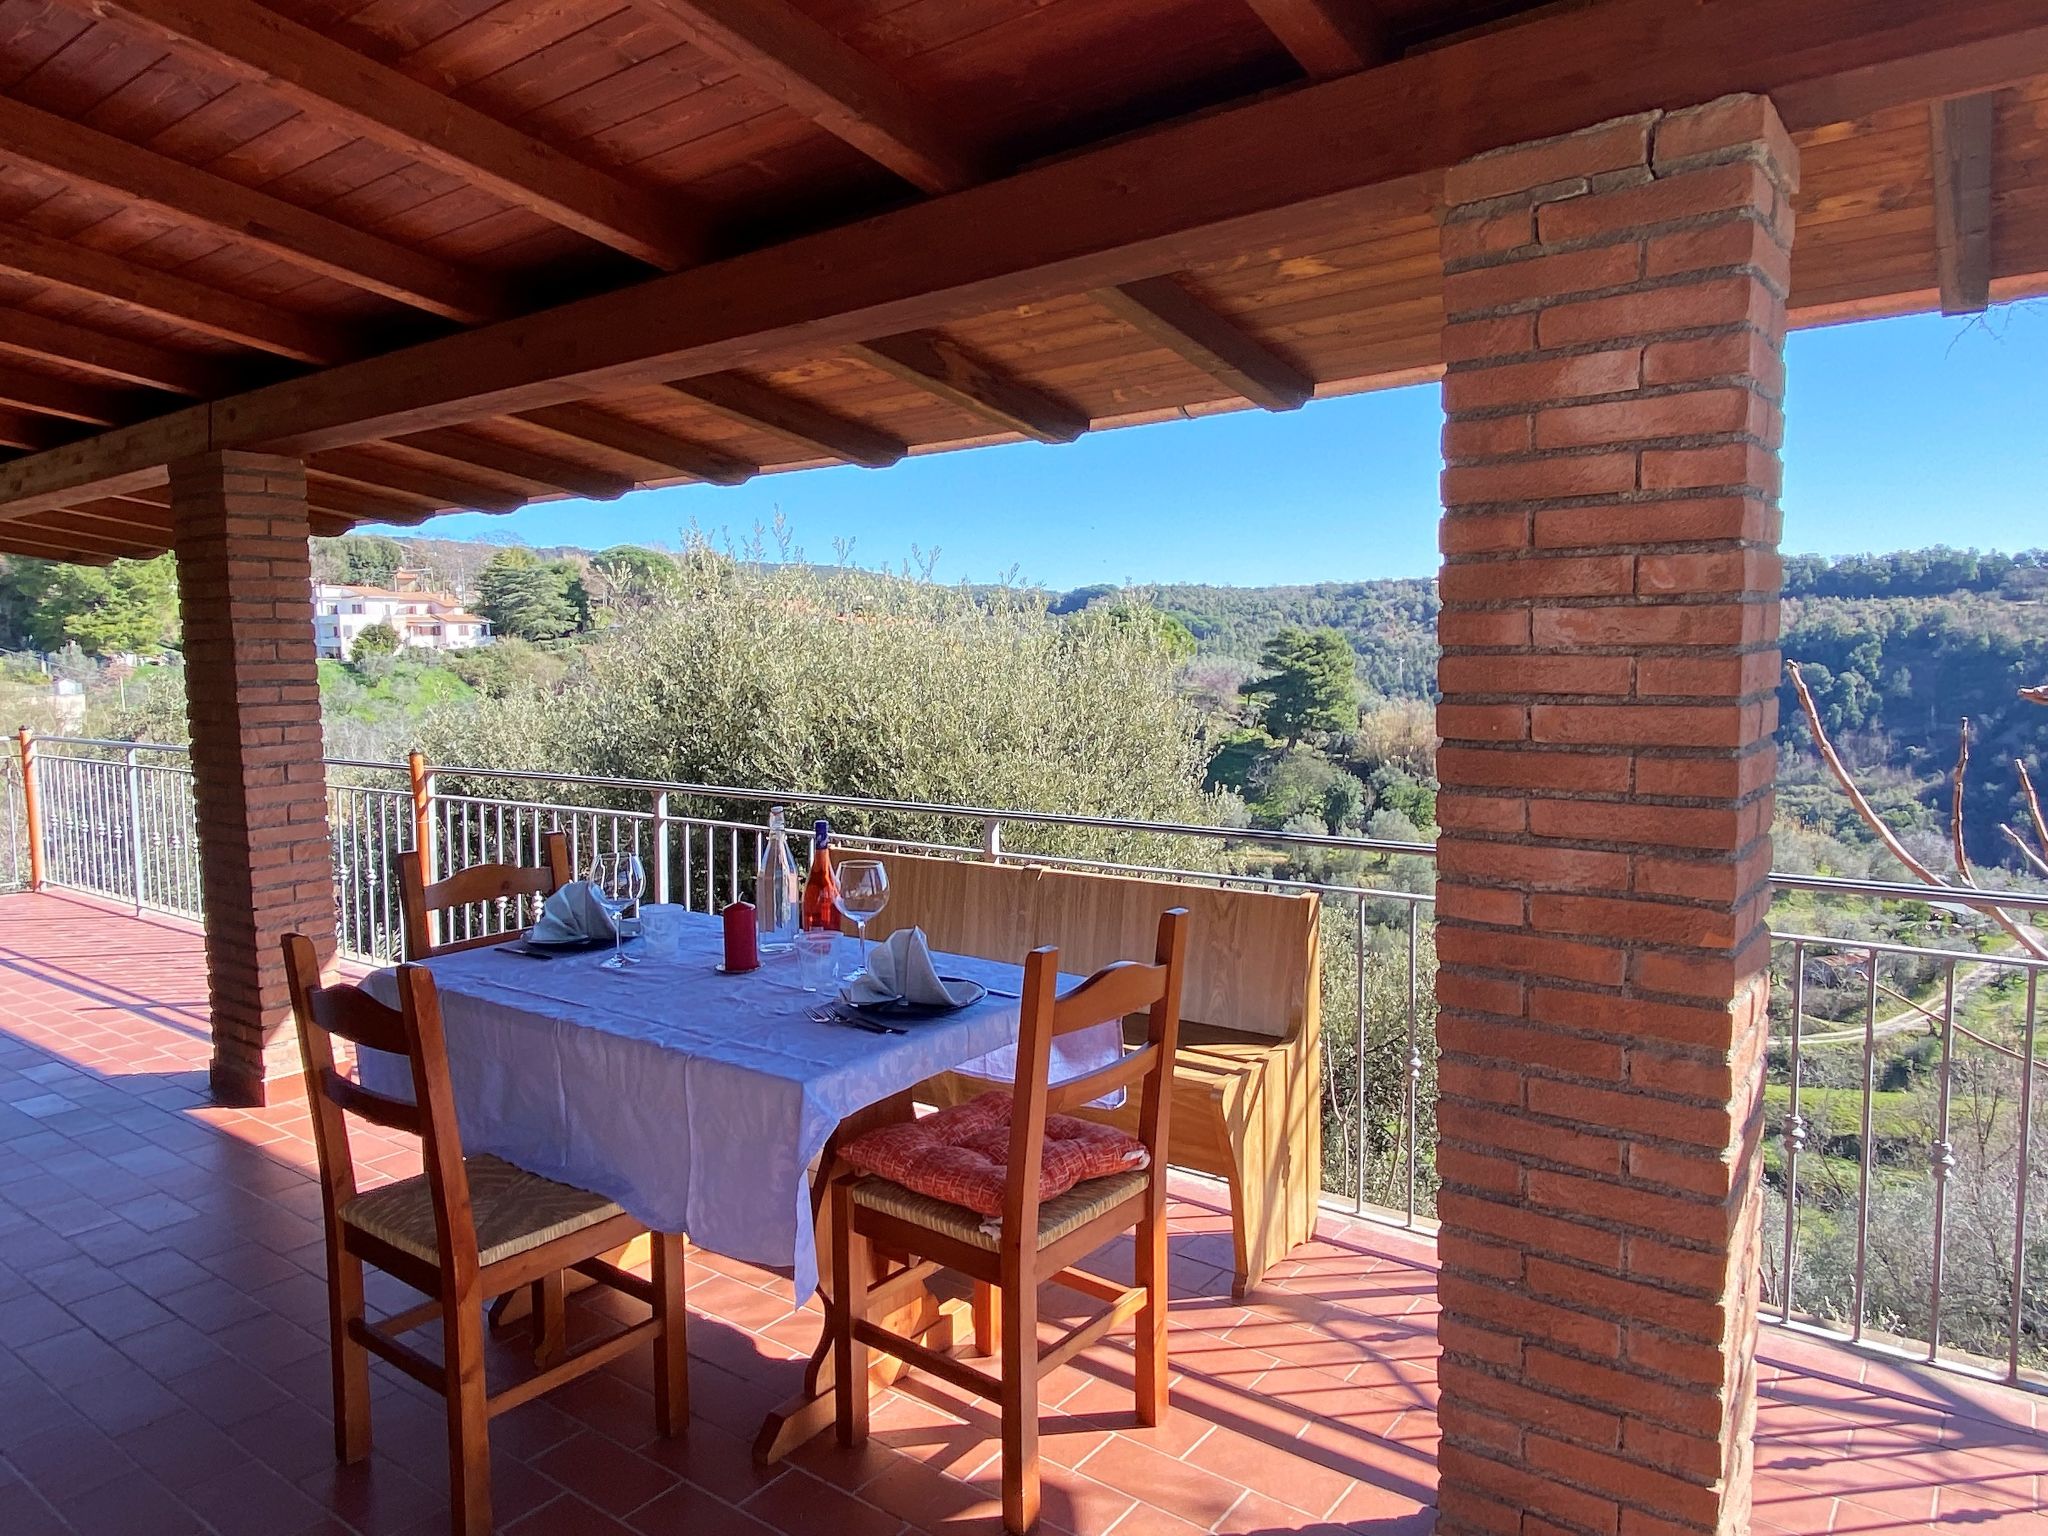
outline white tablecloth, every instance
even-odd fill
[[[487,947],[427,961],[439,988],[463,1149],[494,1154],[533,1172],[606,1195],[653,1229],[684,1232],[698,1244],[744,1261],[792,1269],[799,1301],[817,1285],[807,1169],[842,1118],[951,1067],[1007,1079],[1013,1072],[1020,1003],[993,995],[966,1010],[889,1035],[814,1023],[806,1012],[830,995],[796,991],[789,959],[734,977],[714,969],[722,954],[721,924],[712,916],[666,911],[654,915],[679,933],[675,959],[650,958],[645,941],[631,947],[644,963],[620,973],[598,968],[609,949],[532,959]],[[1055,1041],[1054,1082],[1108,1065],[1122,1047],[1112,1024]],[[1021,988],[1020,966],[945,955],[940,970],[1010,991]],[[410,1095],[403,1061],[366,1051],[361,1071],[367,1086]],[[364,988],[390,1006],[397,1002],[394,970],[369,976]]]

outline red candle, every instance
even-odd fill
[[[755,970],[759,964],[756,910],[753,904],[741,901],[733,903],[724,909],[722,915],[724,935],[724,968],[728,973]]]

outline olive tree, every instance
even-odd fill
[[[666,602],[625,616],[579,653],[558,686],[520,688],[424,723],[422,744],[438,762],[749,787],[917,802],[1175,821],[1209,821],[1197,719],[1175,684],[1175,658],[1160,628],[1093,611],[1051,616],[1040,594],[997,588],[946,588],[850,568],[721,559],[698,553],[681,561],[685,579]],[[976,835],[961,818],[902,812],[835,815],[851,831],[958,842]],[[1042,852],[1129,856],[1140,839],[1014,824],[1004,830],[1010,846]],[[708,801],[694,810],[741,814],[743,804]]]

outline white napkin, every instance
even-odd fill
[[[572,881],[561,886],[547,898],[540,917],[528,934],[530,940],[544,944],[611,939],[614,935],[614,921],[601,902],[594,886],[589,881]]]
[[[973,987],[962,984],[950,985],[937,974],[922,929],[915,926],[893,932],[887,939],[869,945],[866,972],[848,985],[845,996],[857,1005],[883,1004],[901,999],[916,1005],[962,1007],[974,999]]]

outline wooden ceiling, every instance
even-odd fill
[[[1959,312],[2048,287],[2048,7],[2037,0],[1686,0],[1497,0],[94,0],[0,0],[0,551],[96,561],[168,547],[164,463],[215,446],[304,453],[320,530],[676,483],[736,484],[756,473],[1023,438],[1063,443],[1090,429],[1249,406],[1292,410],[1310,399],[1433,377],[1440,367],[1436,192],[1442,167],[1484,148],[1738,89],[1772,90],[1805,153],[1792,305],[1799,324],[1938,306]]]

